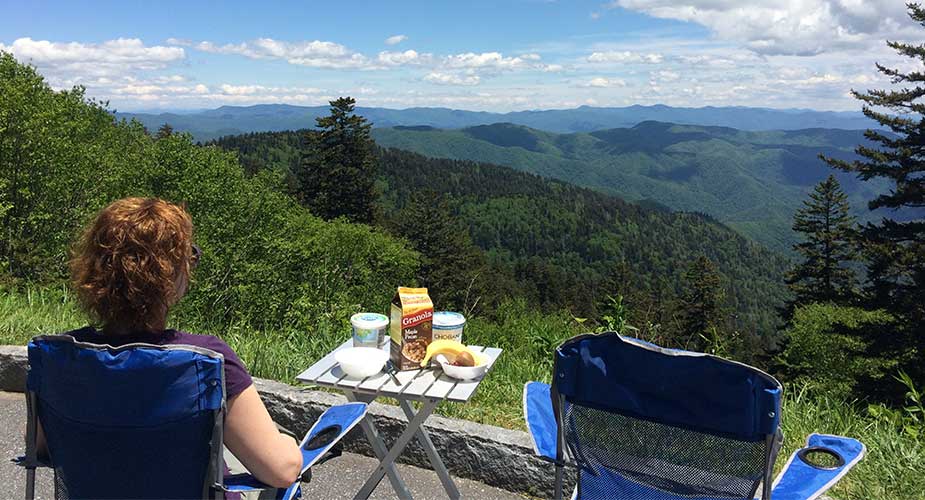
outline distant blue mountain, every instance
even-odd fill
[[[629,107],[605,108],[584,106],[573,109],[543,110],[502,113],[468,111],[443,108],[419,108],[395,109],[358,107],[357,112],[367,118],[378,128],[402,126],[427,126],[442,129],[455,129],[506,122],[555,133],[572,133],[631,127],[646,121],[656,121],[706,126],[720,126],[749,131],[780,130],[794,130],[812,128],[847,129],[854,130],[878,126],[858,112],[839,112],[792,109],[783,110],[745,107],[716,107],[684,108],[661,105],[647,106],[634,105]],[[216,109],[187,113],[116,113],[117,117],[138,120],[152,131],[167,122],[176,130],[189,132],[198,140],[203,141],[223,136],[250,132],[292,130],[314,126],[315,119],[328,113],[328,106],[309,107],[278,104],[248,106],[223,106]]]

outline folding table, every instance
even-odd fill
[[[368,498],[386,474],[400,499],[412,499],[411,494],[394,466],[395,461],[413,437],[418,439],[449,497],[454,500],[460,498],[459,492],[437,452],[427,432],[422,425],[431,414],[440,401],[466,402],[472,397],[484,376],[477,381],[458,381],[447,376],[438,368],[432,368],[402,371],[396,374],[399,383],[394,382],[391,376],[384,372],[362,379],[347,378],[335,360],[335,354],[338,350],[353,346],[351,338],[296,377],[299,381],[339,390],[352,402],[371,402],[380,397],[389,397],[397,400],[408,421],[407,427],[389,450],[376,430],[371,415],[367,414],[360,424],[380,464],[354,498],[358,500]],[[484,353],[489,359],[488,372],[503,350],[498,348],[477,346],[468,346],[474,351]],[[418,401],[422,403],[420,408],[416,413],[410,401]]]

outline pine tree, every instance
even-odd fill
[[[296,174],[298,185],[297,193],[300,200],[315,214],[325,219],[331,219],[342,216],[353,222],[370,223],[374,220],[377,195],[374,185],[378,170],[374,150],[374,143],[370,136],[371,125],[365,118],[354,114],[355,99],[343,97],[330,102],[330,115],[316,119],[318,130],[308,132],[300,164]]]
[[[164,123],[158,130],[156,135],[156,139],[163,139],[169,137],[173,134],[174,130],[172,126],[168,123]]]
[[[680,303],[681,315],[681,329],[679,342],[682,347],[697,350],[703,350],[706,344],[705,339],[712,338],[714,329],[722,328],[724,313],[724,300],[725,296],[717,269],[714,263],[705,256],[701,256],[691,264],[684,274],[683,279],[683,289]]]
[[[393,224],[397,233],[410,241],[415,250],[421,253],[421,265],[418,275],[419,284],[428,288],[430,296],[439,308],[471,310],[476,304],[479,296],[478,276],[484,265],[484,257],[481,251],[473,244],[467,228],[462,221],[454,216],[446,198],[429,189],[414,193],[405,206],[397,215]]]
[[[925,93],[925,44],[911,44],[889,41],[887,45],[898,53],[913,60],[919,68],[906,72],[876,64],[878,71],[890,78],[893,84],[902,86],[897,90],[869,90],[865,92],[853,91],[853,95],[863,102],[863,113],[889,130],[867,130],[864,135],[872,144],[860,145],[854,150],[862,159],[852,161],[824,158],[832,167],[855,173],[862,180],[882,178],[891,183],[891,189],[868,202],[869,209],[889,209],[880,222],[865,224],[860,233],[860,245],[866,261],[868,282],[864,304],[868,309],[882,309],[892,314],[897,321],[895,330],[875,338],[872,347],[878,354],[892,357],[915,372],[920,382],[925,380],[925,365],[920,361],[925,349],[925,219],[921,216],[925,204],[925,102],[921,101]],[[920,4],[907,4],[911,20],[925,27],[925,9]]]
[[[797,211],[794,217],[793,230],[804,235],[805,241],[793,246],[804,260],[788,273],[787,282],[795,296],[790,306],[819,302],[849,303],[854,295],[856,280],[854,270],[843,265],[856,259],[857,255],[854,238],[856,225],[854,217],[850,213],[847,198],[833,174],[819,183],[804,203],[804,207]]]

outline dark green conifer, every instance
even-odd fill
[[[161,139],[169,137],[173,134],[174,130],[172,126],[168,123],[164,123],[159,128],[155,137],[158,139]]]
[[[845,264],[856,259],[857,254],[855,238],[856,226],[855,219],[849,212],[847,197],[834,176],[830,175],[827,179],[819,183],[804,203],[804,207],[796,211],[794,218],[793,230],[803,235],[804,241],[793,246],[794,250],[800,254],[802,261],[788,273],[787,282],[795,296],[791,306],[817,302],[849,303],[855,293],[856,278],[854,271]]]
[[[477,303],[480,287],[477,279],[484,266],[484,255],[473,243],[467,227],[459,218],[455,217],[446,198],[431,190],[422,190],[413,194],[405,206],[396,216],[394,225],[397,233],[411,242],[414,249],[421,253],[421,265],[418,275],[419,284],[428,288],[431,297],[440,309],[472,309]]]
[[[296,176],[298,183],[298,197],[313,213],[325,219],[331,219],[342,216],[353,222],[370,223],[374,220],[377,195],[374,182],[377,176],[377,164],[374,151],[374,143],[370,136],[371,124],[364,118],[354,113],[355,99],[348,97],[343,97],[330,102],[330,114],[316,119],[318,130],[309,131]]]
[[[925,216],[925,102],[921,101],[925,93],[925,45],[887,41],[888,45],[901,55],[909,57],[917,68],[908,70],[892,68],[877,64],[879,72],[889,77],[898,88],[886,90],[853,91],[853,95],[864,103],[862,112],[887,130],[867,130],[865,136],[870,142],[859,146],[854,150],[862,159],[852,161],[824,158],[831,166],[856,174],[861,180],[884,179],[891,184],[889,190],[869,201],[869,209],[885,209],[879,222],[865,224],[860,231],[860,245],[866,261],[868,282],[863,305],[870,309],[883,309],[896,318],[896,328],[871,339],[871,349],[875,354],[892,358],[916,374],[918,383],[925,380],[925,365],[921,361],[925,346]],[[925,7],[910,3],[907,7],[912,20],[925,27]]]
[[[724,317],[724,303],[725,295],[717,269],[714,263],[705,256],[701,256],[690,265],[683,276],[683,287],[680,305],[681,313],[681,329],[679,343],[681,347],[696,350],[703,350],[706,345],[706,340],[714,336],[713,330],[722,328]]]

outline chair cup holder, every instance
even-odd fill
[[[832,449],[820,446],[813,446],[800,449],[797,453],[798,458],[804,463],[816,469],[830,471],[839,469],[844,466],[846,462],[842,456]],[[835,465],[824,465],[817,463],[810,459],[810,454],[819,453],[830,456],[835,459],[836,463]]]
[[[324,428],[319,431],[303,445],[303,450],[315,450],[327,446],[336,439],[340,435],[342,428],[338,423]]]

